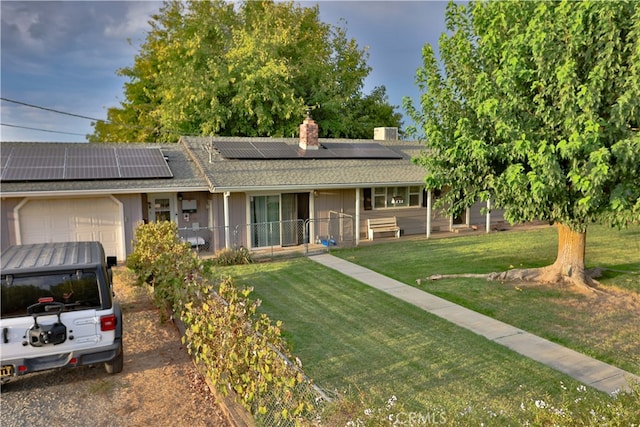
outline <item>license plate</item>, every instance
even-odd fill
[[[2,366],[0,369],[0,376],[1,378],[8,377],[13,375],[13,366],[9,365],[5,366]]]

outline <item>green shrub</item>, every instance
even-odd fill
[[[234,265],[249,264],[253,263],[253,256],[251,252],[247,249],[243,247],[234,249],[226,248],[219,251],[215,254],[214,261],[215,265],[225,266]]]
[[[264,414],[267,410],[264,402],[272,395],[282,396],[289,400],[287,414],[279,414],[287,420],[313,408],[307,403],[295,401],[294,388],[305,379],[302,373],[292,369],[279,354],[288,354],[281,332],[281,322],[272,323],[266,314],[256,314],[261,301],[248,299],[252,288],[238,289],[231,278],[226,278],[219,285],[218,293],[213,292],[210,287],[201,289],[202,300],[188,303],[180,315],[187,327],[183,340],[195,360],[207,366],[207,376],[220,392],[226,395],[231,389],[235,392],[244,406],[256,414]]]
[[[168,221],[141,225],[136,231],[134,251],[127,260],[127,266],[135,272],[139,284],[150,283],[154,290],[154,301],[159,307],[171,309],[185,325],[186,331],[183,340],[190,354],[203,365],[207,376],[220,392],[227,394],[231,389],[235,392],[240,402],[255,415],[261,415],[267,412],[266,401],[286,402],[285,409],[279,410],[275,417],[288,420],[297,419],[301,414],[313,411],[312,405],[297,398],[294,389],[306,379],[300,371],[291,368],[282,356],[290,357],[281,334],[281,322],[273,324],[266,314],[256,314],[260,301],[249,300],[250,289],[238,289],[231,278],[224,279],[215,287],[207,277],[212,277],[209,263],[202,262],[189,245],[180,241],[176,224]],[[252,263],[251,252],[242,249],[221,251],[217,259],[225,265]]]
[[[189,244],[180,241],[176,224],[168,221],[150,223],[141,225],[136,229],[133,253],[127,258],[127,266],[136,273],[139,285],[146,282],[154,287],[154,302],[161,307],[168,305],[174,311],[179,312],[186,301],[184,281],[186,277],[196,275],[202,270],[202,265],[197,255],[191,249]]]

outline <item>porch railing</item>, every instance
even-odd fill
[[[210,252],[214,253],[226,247],[235,248],[246,247],[252,250],[269,250],[273,251],[299,247],[305,254],[312,250],[326,250],[338,247],[353,247],[355,243],[355,228],[353,216],[336,212],[331,212],[327,218],[318,218],[303,220],[297,220],[279,221],[216,227],[185,227],[178,230],[181,240],[189,242],[194,249],[200,252]],[[228,234],[229,242],[225,242]]]

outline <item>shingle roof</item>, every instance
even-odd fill
[[[321,139],[319,143],[346,144],[380,144],[401,155],[399,159],[282,159],[255,160],[226,159],[209,147],[212,141],[223,141],[244,144],[257,144],[278,141],[297,147],[298,140],[293,138],[192,137],[183,137],[179,144],[157,144],[167,158],[174,178],[140,179],[126,179],[20,182],[1,182],[0,194],[17,196],[38,194],[65,193],[84,194],[107,193],[121,194],[170,191],[209,191],[213,192],[275,190],[307,190],[319,188],[348,188],[386,186],[423,185],[424,170],[411,162],[411,158],[420,154],[423,146],[416,142],[408,141],[397,141]],[[2,142],[1,149],[34,144],[59,144],[63,146],[78,146],[77,143]],[[100,146],[129,147],[140,148],[149,147],[149,144],[104,144]]]
[[[424,170],[410,161],[411,157],[419,154],[423,146],[416,142],[398,141],[320,139],[320,143],[356,144],[361,143],[378,143],[402,155],[401,159],[276,159],[255,160],[225,159],[215,150],[210,149],[217,141],[234,142],[240,145],[250,143],[257,144],[278,141],[297,147],[299,141],[294,138],[279,138],[199,137],[182,137],[181,142],[204,171],[212,192],[274,190],[278,189],[351,188],[367,186],[402,185],[422,185],[424,176]]]
[[[56,193],[77,193],[81,194],[100,193],[118,193],[122,194],[131,193],[154,192],[171,190],[178,191],[206,191],[208,187],[205,179],[193,160],[187,155],[183,147],[179,144],[158,144],[168,161],[169,166],[173,174],[173,178],[135,179],[84,180],[72,181],[9,182],[1,182],[0,187],[0,195],[10,195]],[[44,143],[20,142],[2,142],[1,149],[23,146],[27,144],[44,147],[54,144],[61,146],[72,146],[77,147],[79,143]],[[148,148],[149,144],[101,144],[101,146]],[[94,144],[82,144],[88,146]]]

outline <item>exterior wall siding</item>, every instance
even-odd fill
[[[144,222],[143,211],[143,206],[142,195],[138,194],[126,194],[122,195],[114,195],[123,205],[123,213],[124,219],[123,223],[124,231],[124,240],[126,254],[131,254],[133,250],[133,243],[135,235],[135,231],[138,226]]]
[[[314,200],[314,207],[315,209],[314,218],[319,220],[329,218],[331,211],[345,213],[353,216],[355,212],[354,206],[355,202],[355,191],[353,190],[329,189],[331,190],[320,190]]]
[[[194,223],[198,223],[199,227],[205,229],[200,233],[206,240],[210,251],[215,252],[225,247],[225,238],[224,195],[220,193],[196,192],[186,192],[182,194],[183,200],[196,200],[196,212],[189,212],[189,221],[184,218],[180,200],[177,207],[178,225],[181,229],[190,229]],[[427,210],[424,206],[365,210],[362,196],[360,202],[360,222],[356,227],[362,240],[367,240],[367,219],[395,216],[403,235],[426,235]],[[331,211],[343,213],[351,216],[355,219],[355,211],[356,189],[319,189],[317,196],[310,194],[311,203],[314,209],[309,215],[316,220],[329,219]],[[146,219],[146,194],[122,194],[114,196],[122,203],[123,209],[124,244],[127,255],[132,252],[135,228]],[[238,245],[249,246],[250,220],[247,216],[249,200],[246,193],[232,193],[229,198],[230,220],[229,228],[230,232],[231,246]],[[0,223],[0,242],[3,250],[16,242],[16,226],[17,220],[14,216],[14,209],[23,199],[19,197],[6,197],[2,199]],[[487,217],[480,211],[487,206],[485,202],[479,202],[470,207],[470,221],[469,225],[484,229]],[[432,232],[449,231],[449,218],[434,208],[431,214]],[[504,218],[502,210],[491,210],[491,224],[503,222]]]
[[[196,208],[195,212],[183,212],[182,205],[182,201],[178,200],[177,212],[178,220],[178,228],[191,228],[195,222],[201,227],[208,227],[208,193],[202,192],[186,192],[180,193],[183,201],[188,200],[196,200]],[[185,218],[185,214],[188,214],[188,219]]]
[[[421,234],[426,235],[426,226],[427,212],[426,208],[420,207],[392,208],[376,209],[364,211],[361,205],[360,238],[367,239],[367,220],[377,218],[395,217],[402,235],[414,235]],[[447,224],[448,227],[448,219]]]
[[[0,235],[1,251],[16,243],[17,238],[15,232],[17,221],[14,215],[14,209],[24,198],[3,198],[1,203],[0,230]]]

